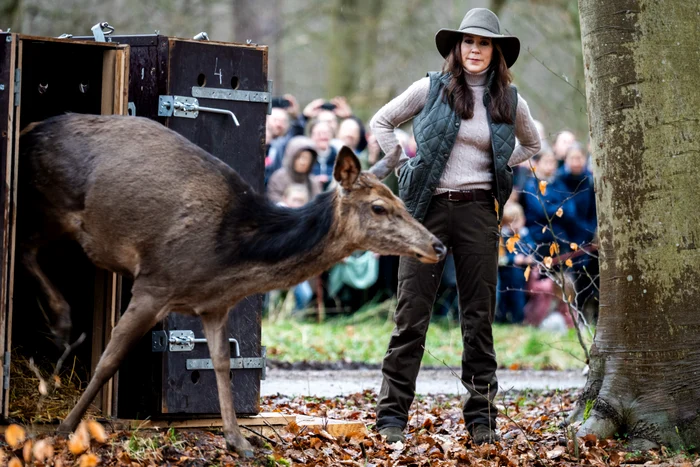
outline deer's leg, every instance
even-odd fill
[[[148,293],[140,291],[134,286],[134,294],[127,309],[113,330],[111,338],[96,367],[93,375],[86,389],[76,405],[58,428],[59,433],[65,434],[73,432],[100,389],[115,373],[128,352],[140,338],[162,318],[164,300],[158,300]]]
[[[243,457],[252,457],[254,453],[253,448],[241,433],[235,414],[233,396],[231,388],[230,371],[230,345],[228,340],[227,323],[228,310],[223,314],[210,313],[202,315],[203,327],[216,377],[222,420],[227,447],[234,450]]]
[[[44,273],[41,268],[37,260],[39,247],[37,244],[23,245],[24,252],[22,257],[24,265],[29,273],[35,277],[48,300],[49,306],[54,315],[54,321],[52,325],[52,331],[56,343],[60,348],[66,343],[70,343],[70,336],[72,325],[70,311],[70,307],[60,292]]]

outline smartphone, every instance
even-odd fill
[[[291,102],[287,99],[283,97],[273,97],[272,100],[272,104],[271,102],[272,107],[287,108],[291,106]]]

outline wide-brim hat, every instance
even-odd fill
[[[518,38],[514,36],[501,34],[500,23],[498,17],[491,10],[484,8],[475,8],[468,11],[464,17],[458,29],[440,29],[436,34],[435,39],[437,48],[441,55],[445,58],[449,55],[456,41],[461,39],[464,34],[469,34],[491,38],[499,44],[506,63],[509,69],[515,63],[519,55],[520,47],[520,42]]]

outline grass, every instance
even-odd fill
[[[387,309],[393,309],[391,303],[384,303],[363,309],[350,316],[328,318],[323,324],[291,318],[273,321],[264,321],[262,342],[267,348],[267,357],[286,362],[298,362],[303,361],[326,362],[348,361],[375,364],[380,363],[386,351],[394,323],[388,316]],[[573,330],[563,334],[554,333],[523,326],[503,325],[494,325],[493,330],[495,347],[499,366],[514,369],[526,368],[533,369],[583,369],[583,353]],[[426,346],[427,350],[422,361],[423,366],[441,366],[443,361],[452,367],[460,367],[462,345],[459,323],[443,320],[431,323],[428,332]]]

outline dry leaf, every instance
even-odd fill
[[[506,247],[509,253],[514,253],[515,251],[515,247],[516,243],[520,240],[520,236],[516,232],[516,234],[509,238],[506,243]]]
[[[563,216],[564,212],[562,207],[559,207],[555,214],[556,216],[561,218]]]
[[[532,266],[528,265],[524,272],[524,275],[526,282],[527,280],[528,282],[531,271],[531,267]]]
[[[547,229],[547,226],[543,226],[542,230],[540,231],[543,233],[545,233]]]
[[[42,463],[54,457],[54,449],[52,444],[46,439],[43,439],[36,442],[33,449],[33,455],[35,460]]]
[[[554,256],[554,255],[559,253],[559,247],[558,243],[554,242],[550,245],[549,253],[550,251],[550,256]]]
[[[552,257],[548,256],[544,258],[543,262],[546,267],[549,268],[551,267],[553,261]]]
[[[32,442],[31,440],[27,440],[24,445],[23,448],[23,458],[25,462],[26,463],[30,463],[32,459]]]
[[[8,444],[13,450],[17,449],[26,438],[26,433],[24,429],[20,426],[15,424],[11,424],[5,432],[5,439]]]
[[[90,437],[86,423],[82,421],[74,433],[70,437],[68,442],[68,446],[71,453],[76,456],[81,454],[88,450],[90,446]]]
[[[494,199],[495,206],[495,210],[498,216],[499,210],[499,203],[497,199]]]
[[[572,267],[573,265],[573,263],[571,259],[567,259],[565,263],[567,267]]]
[[[573,242],[571,243],[570,244],[570,248],[573,250],[571,251],[576,251],[578,248],[578,244]]]
[[[16,457],[13,457],[10,461],[8,465],[8,467],[23,467],[23,465],[20,459]]]
[[[544,196],[546,194],[547,182],[548,181],[542,180],[539,183],[539,189],[540,193]]]
[[[98,464],[98,459],[96,455],[92,453],[88,453],[90,454],[84,454],[80,457],[78,461],[80,467],[96,467]]]
[[[39,387],[38,389],[40,394],[44,396],[48,395],[48,386],[45,380],[41,379],[39,383]]]
[[[94,420],[89,420],[87,423],[88,430],[92,438],[98,442],[102,444],[106,443],[108,439],[107,435],[104,428],[101,424]]]
[[[61,381],[59,376],[58,375],[54,375],[54,383],[55,387],[60,388],[61,386]]]

